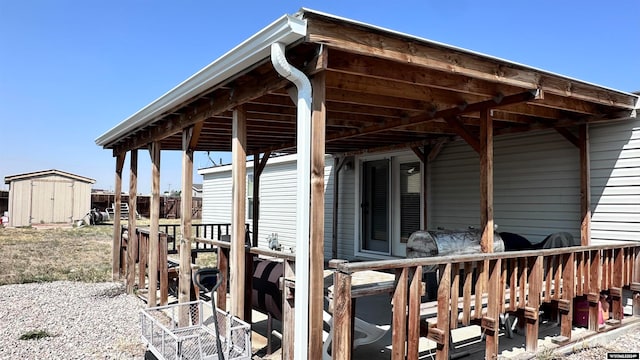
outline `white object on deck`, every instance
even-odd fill
[[[354,316],[354,329],[353,350],[360,346],[370,344],[379,340],[387,333],[390,327],[389,325],[382,326],[369,323]],[[331,360],[332,358],[328,351],[331,345],[333,336],[333,320],[331,315],[327,312],[323,311],[323,321],[328,324],[330,328],[328,335],[325,339],[323,347],[323,360]]]

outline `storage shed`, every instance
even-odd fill
[[[5,177],[5,183],[9,185],[9,226],[27,226],[42,223],[72,223],[74,219],[79,219],[89,212],[91,204],[91,186],[96,180],[58,170],[53,169],[14,175]]]

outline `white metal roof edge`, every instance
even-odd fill
[[[401,32],[355,20],[338,16],[331,14],[302,7],[298,14],[310,13],[359,26],[374,29],[383,32],[437,46],[473,55],[519,67],[557,77],[591,86],[598,87],[608,91],[617,92],[621,94],[635,96],[640,99],[640,94],[637,94],[600,85],[579,79],[556,73],[531,66],[475,51],[440,42]]]
[[[263,59],[269,57],[271,43],[280,42],[288,45],[306,37],[306,21],[298,17],[288,15],[284,15],[211,63],[160,97],[100,136],[95,141],[98,146],[106,146],[121,136],[148,124],[177,104],[183,102],[224,81],[238,72],[253,65]]]

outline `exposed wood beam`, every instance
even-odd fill
[[[115,281],[120,279],[121,274],[120,270],[121,266],[121,223],[121,209],[122,175],[126,154],[127,153],[122,153],[115,156],[116,160],[115,175],[115,182],[114,211],[113,230],[112,253],[112,280]]]
[[[128,226],[127,256],[126,279],[126,290],[128,294],[133,294],[135,282],[135,268],[138,243],[136,227],[137,195],[137,185],[138,153],[137,149],[130,150],[130,168],[129,191],[129,196],[128,201],[129,205]]]
[[[191,289],[192,285],[191,266],[192,230],[192,209],[193,175],[193,148],[198,141],[202,127],[202,121],[182,130],[182,173],[181,206],[180,227],[181,237],[179,249],[180,251],[180,264],[179,303],[185,303],[191,300]],[[179,315],[179,322],[184,326],[188,325],[189,320],[188,311],[181,311]]]
[[[580,195],[581,199],[581,245],[586,246],[591,245],[591,195],[590,172],[590,160],[589,137],[589,129],[587,124],[579,126],[579,137],[580,145],[579,149],[580,153],[580,184],[581,190]]]
[[[348,28],[344,26],[315,18],[307,20],[308,41],[323,44],[333,49],[339,49],[347,52],[397,61],[444,72],[458,74],[477,79],[524,88],[541,88],[547,92],[609,106],[618,106],[632,109],[635,103],[634,99],[626,94],[609,92],[592,85],[546,73],[512,63],[483,58],[474,54],[417,41],[411,41],[395,36],[388,36],[382,32],[376,32],[363,27],[352,26]]]
[[[450,118],[445,118],[445,121],[455,130],[457,134],[465,140],[477,153],[481,153],[481,147],[480,142],[476,136],[468,131],[461,123],[459,117],[454,117]]]
[[[428,155],[428,161],[431,162],[435,160],[442,150],[445,144],[451,141],[451,139],[447,137],[437,140],[435,143],[431,148],[431,150]]]
[[[158,270],[159,248],[159,226],[160,188],[160,164],[161,150],[159,142],[154,142],[149,145],[149,152],[151,160],[151,190],[150,209],[149,248],[148,275],[149,281],[148,290],[148,306],[153,307],[157,306],[157,301],[156,296],[158,277]],[[167,251],[165,248],[161,251]],[[140,270],[144,272],[145,269]]]
[[[230,91],[225,90],[220,93],[215,92],[210,95],[211,99],[208,102],[193,109],[187,113],[181,113],[180,115],[170,119],[166,117],[157,125],[141,132],[137,135],[128,139],[122,143],[114,146],[114,152],[119,153],[134,149],[140,148],[153,141],[158,141],[179,132],[183,129],[244,103],[287,85],[288,81],[280,77],[274,72],[260,78],[255,77]]]
[[[411,149],[414,153],[419,159],[423,164],[426,164],[427,159],[424,152],[417,146],[411,146]]]
[[[493,252],[494,232],[493,175],[494,164],[493,151],[493,121],[490,115],[490,109],[481,111],[481,123],[479,148],[480,158],[480,208],[481,212],[480,217],[480,227],[483,231],[480,244],[482,252],[486,253]]]
[[[581,146],[580,139],[565,127],[554,127],[554,128],[558,133],[564,137],[575,146],[578,148],[582,147]]]

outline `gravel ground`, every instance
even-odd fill
[[[140,340],[139,311],[144,305],[137,297],[124,295],[124,286],[120,283],[84,283],[63,281],[47,283],[10,285],[0,286],[0,359],[143,359],[145,349]],[[19,338],[27,333],[41,331],[51,336],[28,341]]]
[[[565,360],[594,360],[607,359],[607,354],[612,352],[621,353],[640,353],[640,327],[636,327],[631,330],[621,334],[620,336],[602,346],[598,346],[586,349],[587,350],[578,351],[563,358]]]

